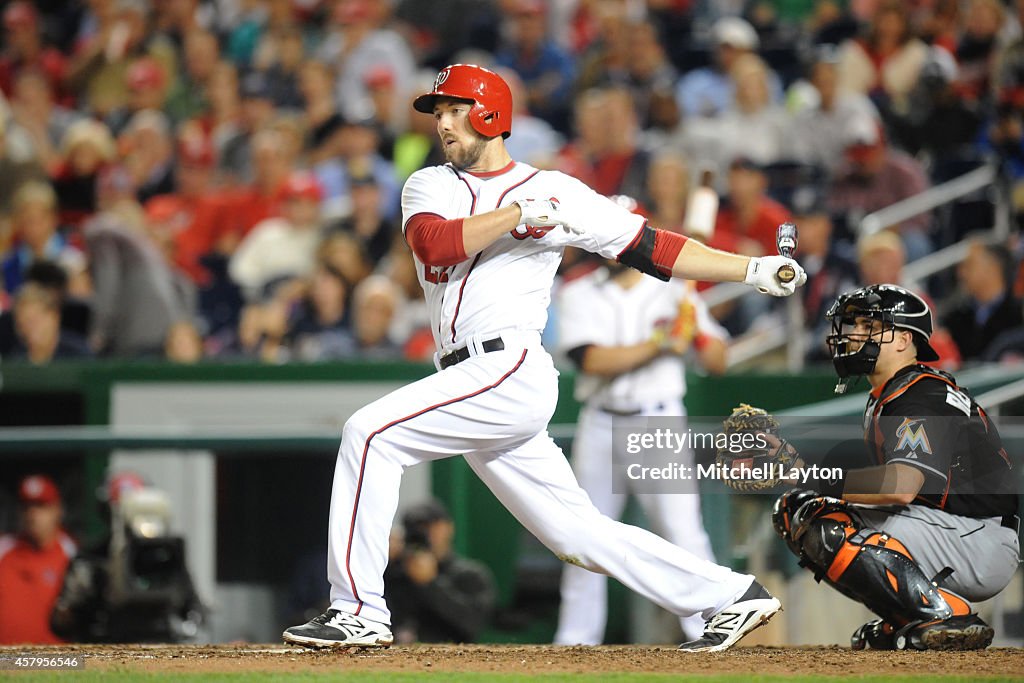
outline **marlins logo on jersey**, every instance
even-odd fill
[[[899,451],[908,449],[914,453],[920,448],[923,453],[932,454],[932,450],[929,441],[922,419],[917,419],[905,418],[896,430],[896,434],[899,439],[894,451]]]

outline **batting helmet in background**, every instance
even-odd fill
[[[474,103],[469,113],[469,121],[474,130],[486,137],[494,137],[500,134],[504,138],[509,137],[511,131],[512,107],[512,95],[508,84],[496,73],[480,66],[465,64],[455,64],[446,67],[438,73],[431,92],[421,95],[414,100],[413,107],[419,112],[432,114],[436,98],[442,96],[472,101]]]

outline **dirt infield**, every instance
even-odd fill
[[[683,654],[670,647],[607,646],[597,647],[568,647],[508,645],[441,646],[429,645],[405,646],[382,650],[312,651],[276,645],[243,644],[210,646],[72,646],[31,648],[32,654],[85,654],[88,670],[157,673],[326,673],[332,671],[463,673],[615,673],[736,674],[836,676],[876,675],[897,676],[931,675],[1010,678],[1024,676],[1024,650],[1000,648],[968,653],[916,652],[855,652],[839,647],[790,648],[762,647],[739,647],[721,654]],[[0,657],[9,657],[28,650],[2,646]]]

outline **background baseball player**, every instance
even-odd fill
[[[568,176],[512,161],[503,143],[511,131],[512,100],[508,85],[493,72],[471,65],[452,65],[439,72],[432,91],[415,99],[414,109],[432,115],[448,164],[420,169],[409,178],[403,190],[403,230],[415,256],[431,317],[438,373],[400,389],[356,412],[345,424],[333,485],[329,531],[328,577],[331,585],[331,609],[306,624],[285,630],[285,641],[314,647],[391,645],[392,640],[382,578],[388,555],[388,536],[397,507],[400,478],[405,467],[459,454],[517,519],[563,560],[609,575],[680,617],[699,613],[709,622],[704,636],[684,649],[723,650],[773,615],[781,606],[754,578],[707,562],[653,534],[603,517],[578,485],[566,459],[545,430],[557,400],[557,371],[540,342],[554,276],[565,246],[574,245],[664,279],[674,276],[703,280],[744,282],[776,296],[790,295],[806,279],[797,262],[778,256],[751,258],[711,250],[697,242],[647,227],[645,221]],[[783,284],[776,275],[784,264],[796,269],[796,279]]]
[[[577,480],[601,513],[617,520],[625,508],[630,481],[624,469],[613,467],[613,426],[617,416],[684,416],[685,410],[682,400],[686,390],[684,356],[691,348],[705,369],[718,374],[725,370],[727,333],[713,320],[702,300],[683,282],[664,283],[610,261],[605,266],[564,286],[559,295],[559,344],[580,371],[576,381],[576,398],[583,403],[572,451],[572,464]],[[563,569],[559,621],[554,643],[599,645],[604,639],[607,613],[607,577],[569,564]],[[695,480],[680,481],[670,494],[637,493],[637,497],[655,533],[707,561],[714,561],[710,541],[702,525],[699,494]],[[686,639],[695,639],[702,633],[704,624],[699,614],[680,620]],[[694,460],[689,448],[679,455],[679,461]]]
[[[815,482],[816,491],[793,489],[778,499],[772,518],[776,528],[805,567],[849,597],[866,605],[881,617],[860,627],[852,636],[853,647],[973,650],[989,646],[994,630],[976,615],[969,601],[990,599],[1007,585],[1019,564],[1018,503],[1013,482],[1019,477],[994,425],[965,389],[949,375],[918,363],[938,358],[928,341],[932,331],[931,310],[920,297],[896,285],[872,285],[842,295],[828,312],[833,332],[827,339],[843,391],[848,379],[866,375],[872,388],[864,415],[865,437],[874,466],[848,470],[845,477]]]

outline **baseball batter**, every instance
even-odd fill
[[[627,502],[627,493],[631,482],[622,468],[613,468],[613,427],[617,416],[685,416],[683,400],[686,389],[684,355],[692,348],[706,369],[718,372],[725,370],[725,330],[713,320],[701,298],[680,281],[664,283],[610,261],[604,267],[563,287],[559,296],[559,343],[580,371],[576,381],[576,398],[583,403],[572,451],[572,464],[577,480],[601,514],[618,520]],[[559,621],[554,643],[598,645],[603,641],[607,616],[607,576],[567,564],[562,575]],[[695,481],[687,481],[672,491],[675,495],[640,493],[636,497],[657,534],[706,561],[714,561],[711,545],[701,521],[700,499]],[[696,639],[702,634],[704,623],[698,614],[680,620],[686,639]],[[679,457],[693,462],[693,453],[687,449]]]
[[[864,416],[865,439],[876,466],[849,470],[843,478],[817,482],[816,490],[793,489],[777,500],[772,521],[804,566],[849,597],[862,603],[881,617],[860,627],[852,636],[853,648],[966,650],[983,649],[990,644],[995,632],[974,612],[970,602],[992,598],[1008,584],[1019,564],[1019,517],[1012,462],[983,408],[950,375],[917,363],[939,358],[929,342],[932,331],[931,309],[920,297],[896,285],[872,285],[842,295],[827,313],[834,333],[827,338],[843,390],[850,377],[867,376],[872,388]]]
[[[796,261],[779,256],[750,258],[712,250],[695,241],[649,228],[644,221],[565,174],[538,170],[510,159],[503,141],[511,133],[512,99],[508,85],[494,73],[474,65],[452,65],[439,72],[432,91],[415,99],[414,109],[433,116],[448,163],[414,172],[402,190],[403,230],[415,256],[431,317],[438,373],[394,392],[354,413],[344,427],[334,480],[330,513],[328,576],[331,586],[331,609],[306,624],[286,629],[285,641],[313,647],[391,645],[390,615],[383,594],[389,532],[397,508],[400,477],[407,466],[462,454],[473,470],[518,520],[563,560],[608,575],[681,617],[699,613],[708,622],[704,637],[685,647],[692,650],[723,650],[771,617],[781,606],[754,578],[707,562],[655,535],[603,517],[580,488],[565,457],[545,430],[556,403],[557,372],[540,342],[553,279],[565,246],[574,245],[664,279],[674,276],[703,280],[744,282],[776,297],[790,295],[806,278]],[[799,276],[785,284],[776,275],[788,263]]]

